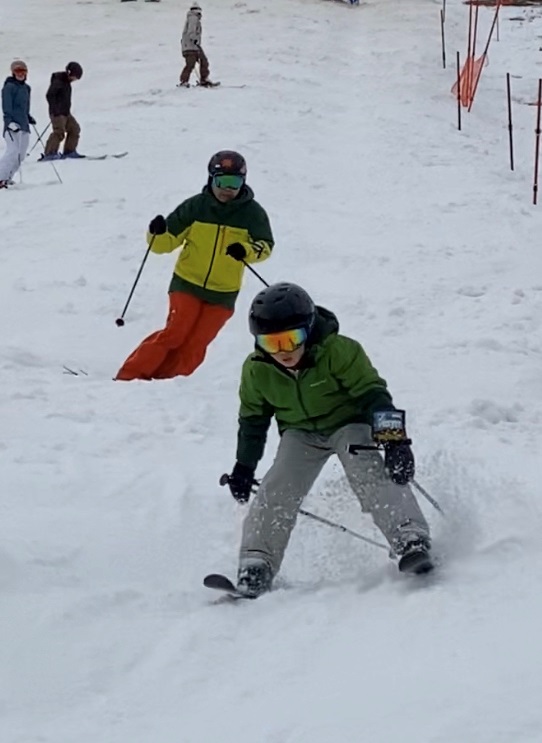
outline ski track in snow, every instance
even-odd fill
[[[453,97],[454,51],[466,47],[466,6],[447,3],[448,70],[440,68],[439,3],[417,0],[405,6],[385,0],[351,8],[322,0],[205,0],[204,39],[213,77],[224,84],[215,90],[178,90],[179,36],[186,9],[176,4],[18,0],[4,17],[0,60],[3,70],[16,55],[28,61],[38,130],[48,121],[44,96],[50,73],[77,58],[86,72],[73,91],[74,112],[82,125],[82,153],[131,152],[121,161],[55,163],[65,184],[59,185],[50,166],[36,163],[37,149],[23,166],[23,183],[1,194],[0,473],[0,714],[2,743],[332,743],[415,743],[540,743],[541,602],[536,580],[542,569],[539,470],[542,453],[542,267],[540,210],[531,205],[535,109],[522,103],[536,97],[541,16],[532,8],[501,10],[500,42],[493,42],[472,112],[457,132]],[[234,573],[243,511],[217,483],[234,462],[239,368],[250,347],[245,315],[259,283],[248,273],[236,314],[210,349],[205,364],[192,378],[155,383],[114,384],[111,379],[127,354],[164,320],[173,256],[149,259],[121,330],[115,325],[145,252],[144,233],[149,219],[202,188],[209,154],[224,147],[239,148],[248,159],[249,182],[272,219],[277,245],[261,272],[267,281],[296,280],[339,316],[343,332],[359,338],[408,416],[421,482],[447,509],[446,521],[421,500],[433,527],[441,568],[422,582],[403,578],[382,552],[300,517],[276,590],[256,602],[224,603],[200,584],[206,572]],[[327,465],[305,507],[378,539],[379,535],[349,494],[337,464]],[[516,171],[508,170],[505,72],[513,74]],[[479,39],[485,40],[493,11],[481,9]],[[278,437],[272,432],[260,473],[271,463]],[[62,365],[89,371],[89,377],[64,375]]]

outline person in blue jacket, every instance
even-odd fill
[[[30,114],[30,104],[31,88],[26,82],[28,71],[26,63],[20,59],[11,63],[11,75],[6,80],[2,89],[3,134],[6,145],[4,154],[0,161],[0,188],[6,188],[26,156],[29,142],[30,130],[30,124],[35,125],[36,121]]]

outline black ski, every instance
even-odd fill
[[[248,86],[245,84],[225,84],[224,86],[221,82],[217,82],[210,85],[201,85],[199,82],[194,85],[183,85],[179,83],[175,87],[182,88],[208,88],[206,89],[221,87],[227,89],[243,89]]]
[[[238,591],[236,587],[228,577],[220,574],[209,574],[204,578],[203,583],[205,587],[220,591],[235,599],[243,599],[250,598]]]
[[[80,159],[95,160],[104,160],[110,158],[120,159],[128,155],[127,151],[124,152],[111,154],[96,155],[98,156],[87,155]]]
[[[123,158],[128,155],[128,151],[117,153],[110,153],[99,155],[82,155],[76,158],[60,157],[52,160],[48,160],[44,159],[43,155],[38,158],[38,162],[50,162],[54,163],[68,161],[89,160],[93,161],[100,160],[104,160],[108,158],[113,158],[118,159]]]
[[[63,374],[65,374],[75,376],[89,376],[87,371],[86,371],[82,369],[74,369],[65,365],[63,365]]]

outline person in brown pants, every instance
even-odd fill
[[[190,87],[189,80],[192,73],[197,63],[199,63],[199,67],[200,79],[199,84],[205,87],[211,87],[217,84],[212,82],[209,78],[210,71],[208,60],[201,46],[202,30],[201,20],[202,12],[201,8],[197,2],[193,2],[187,14],[186,20],[181,39],[181,44],[182,54],[185,61],[185,65],[180,76],[180,87]]]
[[[51,77],[51,82],[46,95],[49,106],[49,111],[52,127],[52,131],[45,146],[45,151],[42,160],[51,160],[61,158],[78,158],[85,157],[77,152],[77,147],[80,135],[80,126],[71,113],[71,86],[74,81],[81,79],[83,72],[81,65],[76,62],[70,62],[66,67],[65,71],[53,73]],[[60,145],[64,139],[63,154],[58,153]]]

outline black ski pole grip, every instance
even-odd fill
[[[376,445],[351,444],[347,446],[347,453],[354,455],[362,451],[378,451],[380,446]]]

